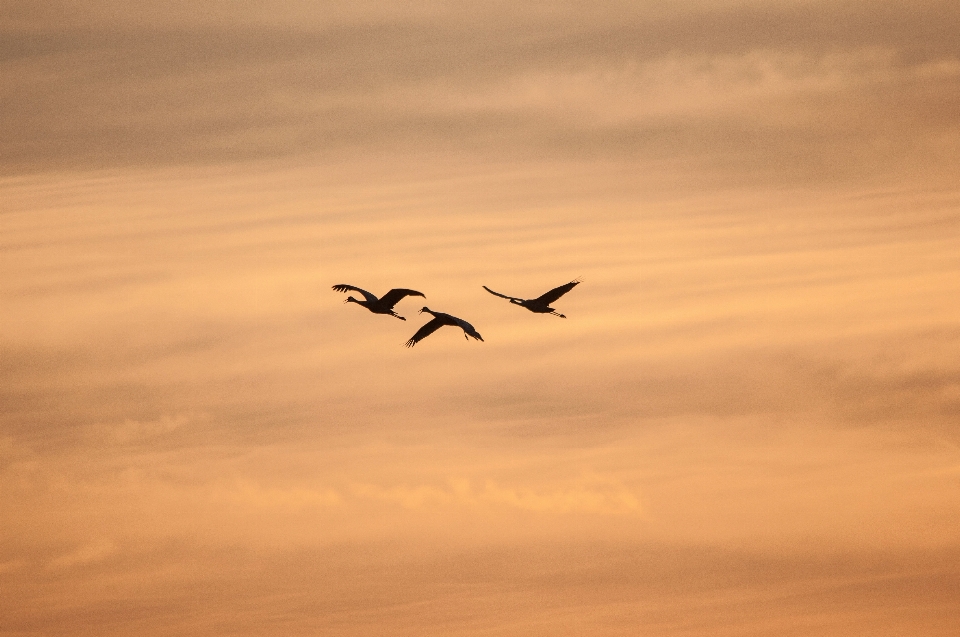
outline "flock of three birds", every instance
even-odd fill
[[[379,298],[367,291],[351,285],[340,284],[332,286],[333,291],[343,292],[355,291],[360,293],[365,299],[359,300],[350,295],[343,303],[356,303],[366,308],[373,313],[390,315],[403,320],[407,320],[395,312],[393,308],[399,301],[407,296],[415,296],[426,297],[423,293],[414,290],[398,288],[391,290]],[[471,324],[464,320],[442,312],[436,312],[425,306],[418,312],[431,314],[434,318],[423,326],[405,343],[405,347],[411,347],[437,330],[444,325],[457,326],[463,330],[465,339],[469,336],[477,340],[483,341],[482,337]],[[555,288],[534,299],[522,299],[501,294],[483,286],[490,293],[536,313],[550,314],[563,318],[567,318],[549,305],[579,284],[580,280],[575,280]]]

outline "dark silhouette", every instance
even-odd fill
[[[425,295],[418,291],[407,289],[392,289],[379,299],[374,295],[369,292],[354,286],[344,284],[332,285],[332,289],[339,292],[356,291],[363,295],[364,300],[360,300],[356,299],[352,296],[348,296],[344,303],[354,302],[377,314],[384,314],[393,316],[403,320],[407,320],[403,317],[394,312],[393,307],[398,301],[407,296],[416,296],[425,297]]]
[[[411,347],[437,330],[444,325],[459,326],[464,332],[465,340],[469,336],[480,341],[484,340],[471,324],[461,319],[445,313],[435,312],[424,306],[418,313],[426,312],[434,316],[432,320],[421,327],[405,344],[406,347]]]
[[[549,306],[552,303],[568,292],[574,287],[580,283],[580,280],[575,280],[555,288],[534,299],[522,299],[498,293],[488,288],[484,284],[484,289],[496,296],[507,299],[513,304],[519,305],[534,313],[547,313],[552,314],[561,318],[567,318]]]

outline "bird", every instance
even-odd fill
[[[507,299],[513,304],[519,305],[535,313],[548,313],[563,318],[567,317],[548,306],[581,282],[577,279],[553,289],[534,299],[522,299],[501,294],[492,290],[486,286],[481,286],[490,293],[496,296]]]
[[[363,295],[364,300],[359,300],[350,295],[343,303],[354,302],[366,308],[373,313],[390,315],[405,321],[404,317],[397,314],[393,309],[396,303],[406,296],[415,296],[426,297],[423,293],[414,290],[398,288],[390,290],[379,299],[371,293],[355,286],[344,284],[336,284],[331,289],[340,292],[355,291]]]
[[[469,336],[479,341],[483,342],[483,338],[470,323],[464,320],[442,312],[435,312],[424,306],[418,313],[426,312],[433,315],[433,319],[424,325],[405,343],[405,347],[412,347],[425,338],[445,325],[458,326],[463,330],[465,339]]]

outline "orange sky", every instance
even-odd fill
[[[148,3],[102,1],[78,3],[18,2],[2,12],[0,159],[0,635],[872,635],[955,635],[960,615],[960,190],[955,184],[960,152],[960,8],[951,3],[676,3],[669,8],[638,3],[378,3]],[[426,320],[415,297],[397,304],[405,323],[344,304],[337,282],[382,293],[394,286],[422,290],[430,307],[471,321],[484,343],[446,327],[410,350],[401,346]],[[584,282],[554,304],[568,319],[528,313],[484,292],[481,286],[529,298],[579,276]]]

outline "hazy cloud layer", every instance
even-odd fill
[[[607,635],[954,635],[957,611],[960,510],[960,303],[960,192],[956,189],[959,56],[953,4],[891,5],[780,3],[603,4],[586,11],[578,3],[340,3],[8,3],[3,13],[0,142],[0,595],[0,634]],[[344,304],[337,282],[380,292],[402,285],[427,294],[397,304],[405,323]],[[486,293],[480,285],[529,298],[577,277],[584,282],[555,304],[568,318],[534,315]],[[422,304],[469,319],[485,337],[480,344],[447,327],[409,350],[401,346],[425,321]]]
[[[654,9],[628,3],[585,13],[570,5],[495,5],[469,9],[427,4],[402,16],[371,4],[347,12],[296,4],[278,12],[258,4],[216,19],[194,7],[145,13],[109,4],[81,9],[67,5],[54,18],[48,6],[23,6],[4,23],[2,166],[7,174],[56,168],[194,164],[260,158],[438,149],[516,156],[612,157],[687,162],[747,180],[795,181],[850,179],[905,170],[945,178],[943,163],[957,160],[960,55],[950,28],[960,17],[951,2],[907,7],[794,3]]]
[[[155,631],[362,634],[384,629],[400,634],[528,633],[631,634],[639,625],[663,634],[741,634],[816,625],[819,633],[840,635],[866,625],[874,634],[950,634],[958,517],[958,285],[956,192],[918,187],[769,190],[688,186],[689,174],[642,172],[628,162],[510,162],[421,154],[398,167],[390,159],[317,164],[24,176],[4,181],[1,485],[4,544],[0,559],[5,629],[30,634],[82,621],[105,635]],[[410,351],[400,345],[422,322],[417,298],[399,304],[406,323],[347,306],[329,286],[343,281],[381,292],[397,284],[423,289],[429,305],[471,319],[487,340],[479,344],[442,330]],[[480,285],[529,296],[577,276],[585,281],[557,304],[569,319],[532,315],[484,293]]]

